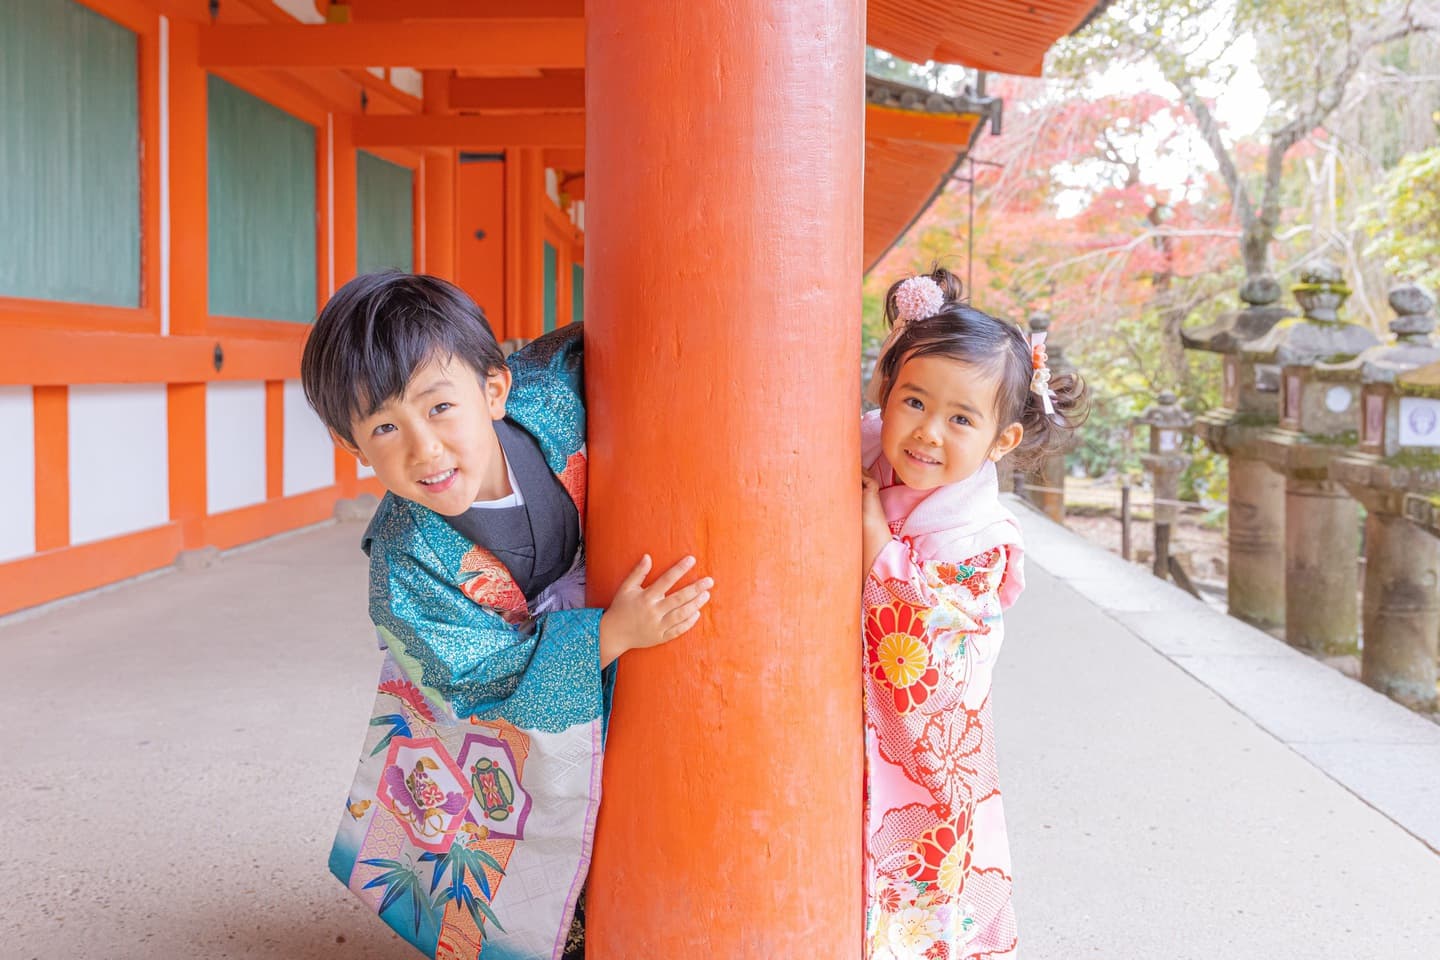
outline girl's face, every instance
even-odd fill
[[[904,360],[882,411],[881,449],[901,480],[912,489],[926,490],[968,479],[987,461],[997,461],[1018,444],[1023,434],[1020,423],[1002,424],[997,423],[999,372],[991,373],[982,368],[945,357],[929,356]]]

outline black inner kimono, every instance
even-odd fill
[[[524,503],[519,506],[499,508],[472,508],[459,516],[445,518],[452,528],[474,543],[494,554],[507,568],[529,604],[571,568],[580,544],[579,516],[573,501],[550,469],[536,440],[521,427],[507,419],[494,422],[496,433]]]

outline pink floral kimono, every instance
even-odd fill
[[[862,460],[881,483],[880,497],[894,536],[869,572],[863,590],[866,684],[865,956],[871,960],[948,960],[1015,957],[1016,927],[1011,901],[1011,866],[998,778],[990,695],[994,666],[1004,637],[1001,613],[1023,589],[1021,534],[1013,515],[999,503],[996,470],[989,462],[972,478],[925,493],[903,486],[880,452],[878,414],[862,419]]]

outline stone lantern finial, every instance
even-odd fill
[[[1035,333],[1047,331],[1050,328],[1052,321],[1051,315],[1046,311],[1042,310],[1035,310],[1029,316],[1027,322],[1030,331]]]
[[[1332,261],[1322,260],[1301,271],[1299,283],[1292,288],[1292,293],[1303,311],[1306,319],[1313,323],[1334,324],[1339,322],[1338,311],[1352,291],[1344,282],[1341,268]]]
[[[1145,409],[1137,419],[1137,422],[1155,427],[1178,428],[1189,428],[1193,422],[1193,417],[1181,404],[1176,393],[1169,389],[1162,389],[1157,395],[1154,403]]]
[[[1436,303],[1434,296],[1425,288],[1417,284],[1406,284],[1392,288],[1387,299],[1396,316],[1389,328],[1399,341],[1406,342],[1431,343],[1436,325],[1435,309]]]
[[[1281,298],[1283,291],[1277,280],[1271,274],[1264,274],[1247,278],[1240,290],[1239,295],[1240,299],[1251,307],[1262,307],[1276,302]]]

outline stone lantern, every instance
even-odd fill
[[[1169,570],[1169,548],[1171,531],[1178,515],[1177,499],[1179,476],[1191,459],[1188,453],[1188,440],[1193,421],[1191,415],[1181,407],[1175,394],[1168,390],[1160,393],[1155,402],[1133,421],[1134,426],[1149,426],[1148,452],[1141,454],[1141,462],[1151,474],[1154,497],[1154,538],[1153,571],[1157,577],[1166,578]]]
[[[1285,480],[1285,639],[1292,644],[1323,653],[1352,652],[1358,632],[1358,505],[1328,475],[1330,461],[1356,448],[1360,423],[1359,378],[1342,365],[1379,342],[1369,329],[1339,320],[1338,310],[1350,293],[1337,266],[1324,262],[1303,272],[1293,292],[1305,315],[1281,322],[1268,334],[1242,348],[1242,355],[1255,363],[1276,365],[1280,370],[1279,426],[1261,432],[1257,449],[1262,460]],[[1317,367],[1323,362],[1342,366]]]
[[[1245,308],[1224,316],[1214,325],[1181,333],[1187,349],[1218,353],[1223,357],[1224,395],[1222,405],[1205,413],[1195,422],[1195,432],[1212,450],[1228,458],[1228,608],[1230,615],[1265,628],[1278,627],[1284,620],[1284,480],[1258,458],[1258,436],[1278,423],[1279,371],[1273,364],[1257,363],[1242,355],[1241,346],[1266,334],[1294,311],[1278,303],[1283,291],[1273,277],[1263,276],[1249,279],[1239,292]]]
[[[1062,523],[1065,515],[1064,494],[1066,456],[1078,442],[1078,437],[1072,436],[1066,445],[1050,451],[1030,473],[1023,488],[1026,499],[1042,510],[1054,521]],[[1074,373],[1075,368],[1064,355],[1062,347],[1047,338],[1046,347],[1051,374]],[[1051,316],[1043,311],[1036,311],[1029,316],[1028,323],[1031,333],[1041,333],[1050,330]]]
[[[1440,540],[1406,518],[1406,502],[1428,502],[1440,492],[1440,348],[1434,340],[1434,298],[1417,286],[1404,286],[1391,292],[1390,301],[1398,316],[1390,327],[1396,335],[1395,345],[1370,349],[1346,366],[1360,378],[1362,420],[1359,449],[1331,462],[1330,474],[1367,508],[1365,535],[1366,556],[1363,609],[1362,680],[1407,705],[1432,710],[1437,704],[1437,646],[1440,642]]]

